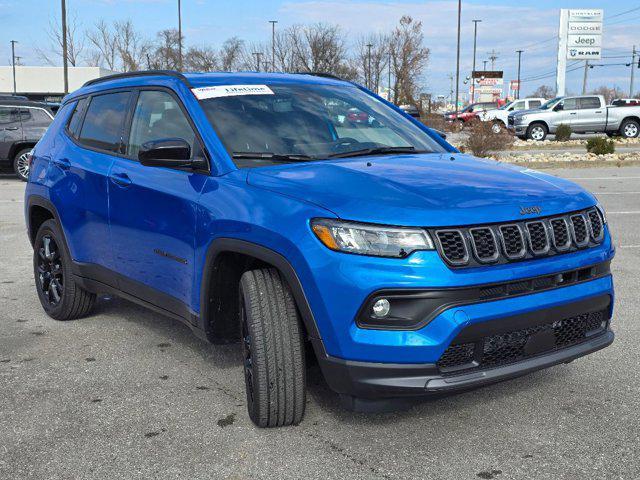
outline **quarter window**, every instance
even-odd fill
[[[76,106],[69,121],[68,129],[72,136],[77,139],[79,138],[81,124],[84,113],[88,102],[88,98],[83,98],[77,102]]]
[[[117,93],[99,95],[92,97],[83,123],[79,139],[80,143],[87,146],[111,152],[118,153],[121,151],[122,133],[130,92],[119,92]]]
[[[177,101],[169,93],[162,91],[141,91],[138,98],[134,112],[127,150],[129,156],[137,158],[139,150],[144,143],[155,140],[181,138],[191,145],[192,158],[195,153],[196,145],[195,134]]]

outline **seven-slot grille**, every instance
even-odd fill
[[[556,254],[575,250],[600,243],[604,237],[604,222],[601,215],[595,207],[586,211],[566,215],[512,223],[464,228],[443,229],[434,231],[437,246],[440,254],[449,265],[457,267],[471,266],[492,263],[500,263]]]

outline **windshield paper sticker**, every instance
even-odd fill
[[[201,100],[213,98],[248,95],[274,95],[274,92],[266,85],[222,85],[220,86],[214,86],[195,88],[192,91],[197,99]]]

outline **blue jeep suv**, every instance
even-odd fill
[[[116,294],[185,323],[201,338],[214,343],[239,341],[242,349],[249,416],[256,425],[272,427],[300,423],[305,409],[306,362],[317,361],[326,381],[349,408],[363,410],[391,408],[427,396],[462,391],[576,359],[610,345],[614,337],[610,327],[614,297],[610,262],[615,255],[604,212],[592,195],[571,182],[542,173],[462,154],[431,129],[362,87],[325,75],[240,73],[184,74],[168,71],[146,71],[95,79],[66,97],[50,128],[32,152],[25,205],[29,237],[34,247],[34,271],[39,298],[47,314],[60,321],[88,315],[99,292]]]

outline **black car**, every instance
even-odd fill
[[[0,166],[12,166],[19,178],[26,182],[29,169],[29,161],[28,154],[45,132],[54,117],[53,111],[46,105],[42,103],[23,100],[15,97],[11,98],[4,97],[0,102]]]

